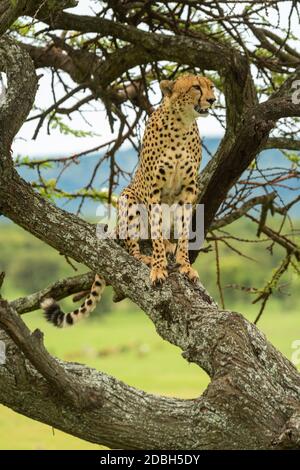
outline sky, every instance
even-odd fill
[[[91,125],[87,125],[82,119],[78,113],[72,113],[72,121],[68,122],[73,128],[91,131],[98,135],[95,137],[89,137],[79,138],[72,135],[65,135],[61,133],[56,129],[51,129],[51,135],[48,135],[46,124],[42,127],[37,138],[32,140],[37,121],[32,121],[24,124],[16,137],[13,146],[14,155],[27,155],[40,157],[50,155],[69,155],[90,149],[110,140],[113,138],[103,106],[100,102],[97,111],[88,110],[86,114]],[[37,74],[44,73],[39,82],[39,87],[36,98],[36,105],[44,109],[48,108],[52,103],[52,98],[50,90],[50,73],[40,69]],[[198,121],[199,130],[202,137],[219,137],[223,135],[223,130],[217,119],[210,115],[206,118],[199,118]],[[67,9],[70,13],[93,15],[92,8],[93,0],[79,0],[78,6],[72,9]],[[155,101],[158,102],[159,92],[157,85],[156,92]],[[70,99],[65,106],[73,105]],[[32,111],[30,116],[37,114],[37,111]],[[60,96],[59,91],[58,87],[58,96]]]

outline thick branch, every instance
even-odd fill
[[[103,36],[111,36],[139,46],[145,53],[150,53],[153,58],[157,57],[171,60],[175,60],[181,63],[193,63],[197,65],[201,64],[204,68],[222,70],[230,65],[229,58],[224,57],[224,52],[228,53],[228,48],[216,42],[197,39],[197,41],[181,36],[180,38],[168,35],[150,33],[137,28],[113,21],[98,17],[77,15],[68,13],[62,13],[50,18],[45,17],[42,13],[38,18],[47,23],[53,28],[58,29],[79,31],[83,33],[97,33]]]
[[[269,138],[266,143],[264,148],[267,149],[273,149],[271,148],[279,149],[292,150],[299,151],[300,149],[300,142],[299,140],[295,140],[291,138],[278,138],[272,137],[274,138]]]
[[[0,38],[0,70],[7,74],[8,88],[5,98],[0,107],[0,143],[5,148],[9,145],[23,123],[32,107],[34,100],[37,87],[37,80],[34,67],[30,58],[15,42],[8,38]]]
[[[236,182],[240,176],[248,167],[257,154],[265,144],[268,138],[269,133],[275,123],[271,120],[265,121],[259,118],[257,114],[253,120],[252,114],[249,110],[244,117],[235,138],[226,135],[215,156],[206,167],[200,177],[200,190],[201,190],[199,202],[205,205],[205,232],[208,231],[221,204],[225,199],[227,193]],[[196,254],[194,253],[191,259],[195,259]]]
[[[213,380],[203,396],[194,400],[180,400],[155,396],[139,391],[103,374],[79,365],[59,363],[72,382],[75,390],[82,383],[89,385],[96,395],[103,397],[101,405],[78,415],[75,407],[65,404],[60,398],[55,396],[49,382],[38,375],[29,363],[25,363],[17,350],[2,335],[7,347],[8,355],[6,367],[0,367],[0,401],[17,411],[90,441],[118,448],[142,449],[153,448],[187,449],[272,448],[290,418],[298,410],[290,404],[299,402],[300,392],[300,378],[295,368],[267,342],[262,334],[238,314],[219,311],[204,290],[189,285],[178,275],[172,275],[162,291],[144,288],[148,275],[147,271],[137,279],[133,260],[125,265],[119,263],[119,274],[130,283],[134,283],[137,292],[141,289],[141,300],[150,306],[151,298],[155,298],[150,314],[160,334],[166,339],[177,338],[184,347],[184,357],[190,361],[205,364]],[[16,327],[12,325],[11,331],[16,331]],[[11,320],[15,322],[15,315]]]
[[[101,393],[103,397],[101,407],[86,410],[82,413],[53,395],[53,391],[46,380],[33,368],[29,361],[25,361],[18,348],[0,330],[0,339],[5,342],[7,354],[5,367],[0,367],[0,402],[23,414],[89,441],[115,448],[130,449],[159,449],[164,448],[175,449],[226,448],[238,447],[240,429],[236,427],[236,420],[228,421],[228,430],[225,432],[226,414],[213,405],[214,397],[205,396],[192,400],[184,400],[148,394],[127,385],[110,376],[81,365],[60,362],[60,366],[76,387],[83,383],[88,383],[96,393]],[[223,439],[229,442],[224,445],[220,444]],[[269,432],[268,441],[273,437]]]
[[[272,99],[260,104],[254,111],[253,115],[253,119],[257,119],[272,120],[276,121],[282,118],[287,117],[300,117],[300,103],[293,103],[291,97],[282,96]]]

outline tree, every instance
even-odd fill
[[[95,226],[77,216],[60,209],[43,197],[44,182],[35,189],[18,175],[10,150],[13,139],[33,107],[38,80],[35,69],[48,68],[62,81],[66,94],[57,100],[54,93],[53,107],[38,113],[37,133],[45,120],[67,129],[60,117],[81,110],[86,103],[104,102],[112,127],[119,125],[116,140],[107,147],[106,158],[110,160],[111,176],[107,199],[111,200],[119,169],[114,155],[126,138],[138,148],[139,142],[135,133],[140,117],[151,113],[152,105],[147,92],[156,79],[171,77],[184,71],[210,74],[224,98],[226,116],[217,113],[227,129],[216,153],[199,177],[199,202],[205,203],[205,232],[218,240],[217,230],[244,216],[250,217],[271,242],[285,248],[286,254],[276,279],[289,267],[295,267],[300,256],[299,246],[289,237],[267,226],[268,212],[277,211],[284,219],[299,197],[287,204],[281,203],[276,191],[251,198],[249,189],[253,183],[250,165],[263,148],[283,149],[292,163],[288,170],[281,169],[274,178],[265,170],[264,178],[275,186],[278,179],[287,182],[298,176],[295,151],[300,149],[299,140],[295,139],[300,109],[297,93],[300,53],[292,46],[290,29],[293,16],[299,15],[296,2],[292,2],[286,31],[275,32],[267,23],[268,15],[281,13],[280,1],[241,2],[231,8],[231,2],[186,0],[177,2],[160,1],[154,2],[111,1],[96,2],[94,16],[80,16],[63,10],[76,4],[74,0],[29,2],[0,0],[1,33],[5,33],[0,40],[0,70],[6,73],[8,83],[6,95],[0,106],[0,212],[14,222],[63,254],[102,274],[115,289],[118,299],[128,297],[141,307],[154,323],[160,336],[181,348],[187,361],[196,363],[210,375],[211,382],[203,395],[195,400],[182,400],[151,395],[135,389],[105,374],[85,367],[56,360],[44,349],[41,331],[30,333],[19,314],[37,309],[41,298],[47,293],[59,299],[89,287],[93,273],[59,281],[45,290],[12,302],[0,299],[0,336],[7,348],[7,363],[0,368],[0,402],[19,412],[87,440],[115,448],[145,449],[150,448],[189,449],[300,448],[300,377],[295,367],[272,346],[258,329],[240,314],[220,309],[202,285],[192,285],[177,273],[172,273],[161,289],[150,288],[147,268],[131,258],[116,241],[97,239]],[[65,101],[80,92],[80,99],[68,108],[62,106]],[[274,287],[271,283],[261,294],[264,303]],[[249,210],[261,204],[261,216],[257,219]],[[92,179],[80,198],[91,197]],[[40,167],[44,162],[22,161],[17,163]],[[126,107],[134,109],[135,117],[128,119]],[[197,253],[192,251],[191,258],[195,260]],[[255,47],[253,41],[259,41],[259,48]]]

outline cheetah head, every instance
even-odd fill
[[[164,96],[168,98],[171,108],[177,113],[185,114],[189,119],[194,119],[198,117],[204,117],[208,115],[208,111],[216,100],[214,93],[214,87],[212,82],[208,78],[201,76],[190,75],[179,77],[176,81],[164,80],[160,83],[160,87]]]

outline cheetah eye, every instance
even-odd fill
[[[201,89],[202,88],[198,85],[194,85],[193,88],[200,91]]]

